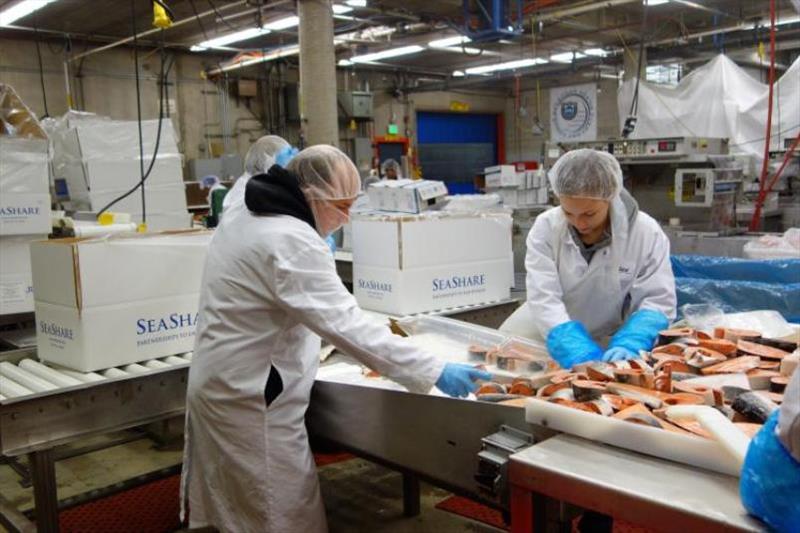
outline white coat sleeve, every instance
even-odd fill
[[[404,386],[412,392],[428,393],[441,375],[445,362],[415,346],[401,337],[392,334],[388,327],[369,317],[359,308],[355,299],[347,290],[336,272],[334,260],[328,248],[320,241],[319,245],[310,246],[288,258],[275,263],[273,284],[277,299],[293,317],[326,340],[372,369]]]
[[[653,221],[652,238],[648,239],[650,246],[640,251],[645,255],[643,266],[638,272],[630,291],[631,301],[631,313],[641,309],[649,309],[664,313],[670,320],[674,320],[676,316],[677,301],[674,275],[671,267],[670,256],[670,241],[658,225]],[[637,223],[644,222],[640,219]]]
[[[535,221],[527,239],[526,270],[527,304],[535,324],[543,339],[546,339],[551,329],[560,324],[569,321],[570,317],[563,302],[563,293],[551,241],[553,229],[551,224],[545,217],[539,216]]]

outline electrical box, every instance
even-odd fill
[[[342,92],[338,93],[338,98],[339,104],[347,118],[352,118],[371,119],[373,116],[373,102],[372,93],[360,91],[354,91],[350,92]]]
[[[257,97],[257,81],[255,80],[240,79],[238,82],[238,97]]]

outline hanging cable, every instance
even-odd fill
[[[40,46],[40,41],[38,31],[38,24],[34,26],[35,40],[38,61],[40,81],[41,85],[42,95],[43,100],[44,112],[43,118],[49,117],[49,113],[48,108],[46,90],[44,80],[43,66],[41,53]]]
[[[164,33],[162,29],[161,36],[161,41],[159,46],[161,62],[160,68],[159,89],[159,115],[154,148],[152,157],[146,170],[144,170],[143,143],[141,128],[141,113],[139,117],[140,139],[140,162],[141,178],[139,182],[123,194],[110,202],[99,211],[97,215],[98,218],[111,207],[133,194],[140,188],[142,189],[142,204],[143,210],[142,217],[143,223],[146,223],[146,202],[144,198],[145,190],[145,183],[151,173],[157,159],[160,144],[164,114],[164,106],[166,83],[166,53],[164,41]],[[138,82],[137,84],[137,97],[138,95]],[[135,53],[135,60],[138,56]]]
[[[772,115],[773,113],[773,95],[775,76],[775,35],[776,17],[775,0],[770,0],[770,58],[769,81],[768,104],[766,130],[764,151],[762,167],[759,182],[759,192],[749,227],[749,231],[759,231],[761,212],[766,195],[766,182],[769,170],[769,152],[771,141]]]

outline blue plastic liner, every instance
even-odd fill
[[[800,259],[753,260],[718,257],[680,255],[671,257],[676,284],[676,289],[679,309],[685,304],[711,304],[728,313],[768,309],[780,312],[787,321],[800,323]]]

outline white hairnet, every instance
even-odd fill
[[[387,170],[391,168],[395,170],[399,175],[400,169],[400,164],[395,160],[390,158],[384,161],[381,166],[381,174],[385,174]]]
[[[357,169],[348,156],[335,147],[327,145],[315,145],[301,151],[287,164],[286,169],[294,173],[313,213],[317,230],[321,236],[326,237],[349,220],[349,207],[343,208],[333,202],[345,200],[353,201],[359,196],[361,181]]]
[[[619,164],[615,158],[609,153],[592,149],[577,149],[568,152],[560,157],[548,173],[549,180],[556,196],[569,196],[598,199],[610,201],[620,194],[623,184],[622,172]]]
[[[245,158],[245,170],[251,176],[266,173],[269,168],[274,164],[276,155],[283,149],[290,146],[288,142],[279,136],[273,135],[267,135],[259,138],[249,149]]]
[[[314,145],[299,152],[287,165],[287,169],[298,176],[300,187],[304,192],[309,200],[327,200],[331,201],[353,199],[357,197],[360,191],[361,185],[360,177],[357,169],[349,157],[337,148],[329,145]]]

